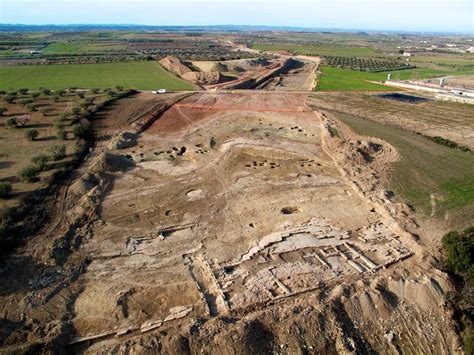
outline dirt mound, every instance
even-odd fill
[[[195,84],[204,85],[217,84],[233,79],[224,75],[219,71],[193,71],[187,66],[179,59],[175,57],[170,56],[163,58],[160,62],[161,65],[171,72],[182,78]]]
[[[240,73],[257,69],[262,68],[271,64],[270,60],[259,58],[252,59],[244,59],[224,61],[195,61],[191,63],[198,68],[203,72],[209,72],[218,71],[224,73],[228,73],[232,72],[236,73]]]
[[[137,141],[136,138],[137,138],[136,134],[129,132],[123,132],[115,135],[112,139],[107,146],[108,146],[109,149],[122,149],[129,148],[135,145],[136,145]]]
[[[159,63],[166,69],[171,72],[181,77],[182,76],[186,73],[193,72],[190,68],[183,64],[179,58],[172,56],[168,56],[162,59],[161,59]]]
[[[181,77],[186,80],[196,84],[207,85],[216,84],[232,80],[232,78],[224,75],[217,71],[210,72],[188,72],[184,73]]]
[[[273,63],[271,60],[259,58],[253,59],[246,59],[230,61],[220,62],[219,63],[224,66],[229,70],[227,71],[232,71],[241,72],[256,69],[265,67]]]

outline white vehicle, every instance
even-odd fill
[[[157,89],[159,90],[154,90],[150,92],[153,94],[163,94],[167,93],[167,90],[165,89]]]

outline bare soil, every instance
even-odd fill
[[[138,131],[137,145],[117,151],[98,144],[61,198],[61,212],[56,212],[52,227],[40,232],[27,246],[8,258],[0,272],[1,338],[3,351],[63,351],[75,353],[120,352],[252,354],[257,353],[457,353],[459,345],[449,309],[444,307],[444,295],[453,288],[445,274],[433,267],[424,246],[408,231],[413,220],[407,207],[392,202],[380,182],[386,166],[397,159],[396,151],[383,141],[355,135],[333,118],[307,107],[305,94],[251,93],[198,93],[182,98],[164,95],[159,100],[143,94],[120,102],[101,122],[104,132]],[[161,103],[171,106],[157,118],[152,114]],[[340,138],[329,135],[329,124],[341,130]],[[136,122],[146,122],[136,131]]]

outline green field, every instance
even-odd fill
[[[343,46],[326,46],[304,45],[280,44],[254,44],[251,48],[263,51],[277,51],[284,50],[293,52],[299,55],[322,55],[341,56],[372,57],[382,56],[384,55],[374,52],[373,48],[365,47]]]
[[[321,68],[321,75],[319,78],[318,91],[349,91],[353,90],[368,91],[373,91],[388,90],[387,87],[371,83],[366,82],[366,80],[375,81],[387,80],[387,73],[392,73],[392,79],[398,80],[419,79],[455,74],[457,75],[473,73],[472,70],[461,71],[443,70],[436,70],[425,68],[418,68],[388,72],[382,72],[375,73],[358,71],[327,66],[323,65]],[[390,90],[394,90],[392,87]]]
[[[73,42],[69,43],[65,42],[55,42],[47,45],[42,51],[45,54],[73,54],[94,53],[125,49],[126,45],[121,44],[117,43],[98,43],[90,42],[92,43],[82,42]]]
[[[0,67],[0,90],[8,91],[20,88],[38,89],[40,87],[46,87],[52,89],[61,89],[70,87],[89,88],[105,88],[119,85],[129,88],[147,90],[162,88],[170,90],[193,90],[193,85],[176,77],[164,69],[155,61],[145,62],[111,63],[103,64],[81,64],[59,65],[22,66]]]
[[[365,80],[385,80],[388,74],[378,73],[371,73],[356,71],[349,69],[336,68],[327,66],[321,66],[321,74],[319,77],[319,82],[317,88],[318,91],[350,91],[354,90],[367,91],[371,91],[388,90],[388,88],[384,86],[366,82]]]
[[[400,154],[400,161],[394,164],[389,186],[399,196],[419,210],[423,211],[427,215],[431,215],[431,194],[436,195],[436,217],[444,218],[447,211],[454,214],[458,211],[463,219],[473,218],[474,210],[474,153],[464,152],[437,144],[427,138],[405,130],[373,121],[339,113],[332,113],[359,134],[381,138],[394,146]]]

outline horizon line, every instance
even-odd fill
[[[59,27],[64,26],[80,26],[119,27],[123,26],[136,27],[153,27],[157,28],[170,27],[178,28],[193,27],[199,28],[202,27],[251,27],[274,28],[302,30],[322,31],[326,31],[369,32],[373,32],[377,33],[386,32],[413,33],[426,33],[471,35],[474,33],[474,29],[471,31],[437,30],[417,29],[419,30],[389,29],[365,28],[333,27],[313,27],[289,25],[263,25],[235,24],[214,24],[198,25],[194,24],[174,25],[157,25],[134,23],[119,23],[115,24],[111,23],[44,23],[40,24],[26,23],[0,23],[0,26],[51,26],[51,27],[55,26]]]

